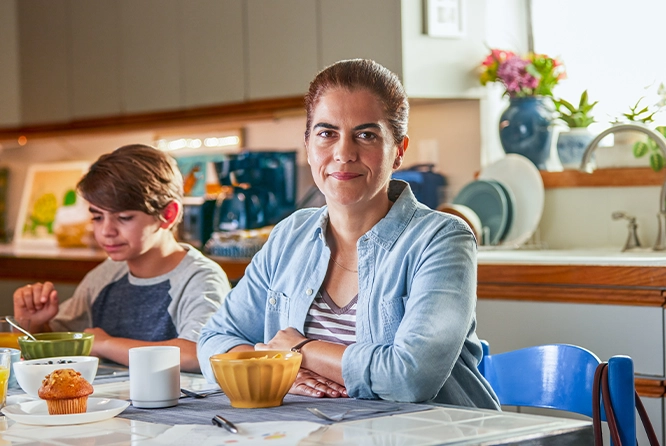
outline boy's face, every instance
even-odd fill
[[[140,211],[133,211],[111,212],[90,204],[89,209],[92,215],[93,228],[95,240],[113,261],[126,261],[130,262],[137,259],[151,249],[160,244],[164,233],[162,229],[163,223],[155,217]]]

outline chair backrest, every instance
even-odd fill
[[[600,362],[599,358],[589,350],[574,345],[560,344],[535,346],[497,354],[491,354],[487,341],[481,341],[484,355],[478,369],[493,388],[502,405],[545,408],[563,410],[592,417],[592,401],[594,377],[595,371]],[[617,355],[609,359],[609,382],[612,406],[616,416],[622,444],[634,445],[636,441],[636,427],[633,360],[629,357]],[[602,420],[606,419],[602,407]]]

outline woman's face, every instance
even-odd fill
[[[408,143],[407,136],[400,145],[396,145],[381,102],[370,92],[366,90],[350,91],[345,89],[338,88],[329,91],[320,98],[312,113],[312,126],[309,139],[306,143],[308,159],[315,183],[326,197],[328,204],[357,205],[379,204],[387,200],[387,188],[392,172],[401,165],[403,155]]]

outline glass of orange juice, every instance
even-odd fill
[[[9,379],[10,375],[11,359],[11,352],[2,351],[0,354],[0,408],[4,407],[6,402],[7,392]]]
[[[12,348],[19,349],[18,341],[18,337],[25,335],[13,327],[7,322],[5,317],[0,317],[0,348]],[[29,329],[29,326],[24,328]],[[22,326],[26,326],[23,323]]]

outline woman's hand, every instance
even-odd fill
[[[30,284],[17,289],[13,296],[14,316],[20,324],[29,321],[29,326],[24,327],[31,331],[38,332],[43,331],[44,325],[48,323],[58,312],[58,298],[57,293],[52,282]]]
[[[278,331],[274,337],[267,344],[261,343],[255,344],[255,350],[290,350],[290,349],[306,339],[299,331],[289,326],[288,328]]]
[[[289,393],[294,394],[320,398],[327,397],[334,398],[347,397],[347,392],[345,387],[327,378],[321,376],[309,370],[301,368],[298,373],[296,379],[289,392]]]

